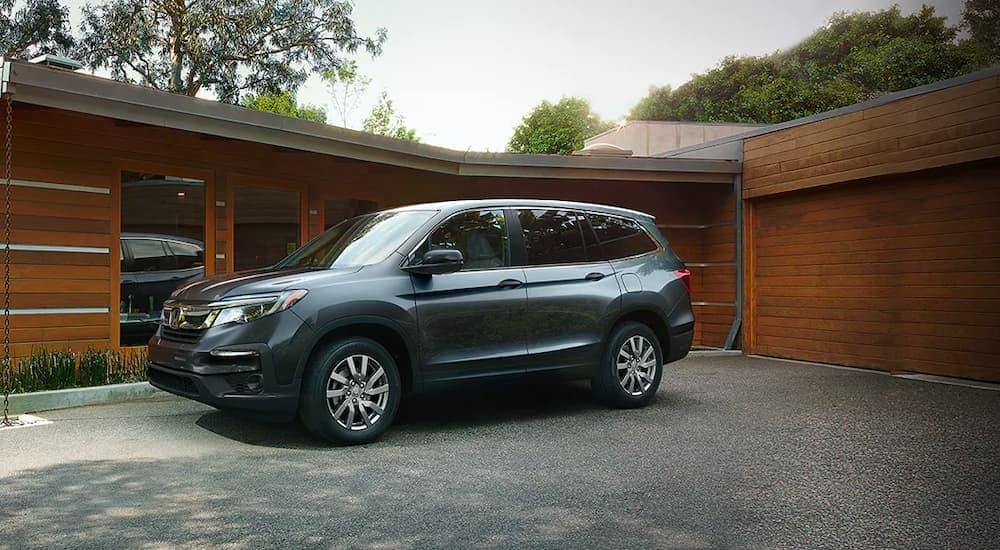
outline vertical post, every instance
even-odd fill
[[[743,325],[743,304],[744,300],[743,277],[744,260],[743,255],[743,222],[742,199],[742,180],[743,144],[741,139],[739,148],[738,159],[741,171],[734,176],[733,187],[733,196],[735,212],[735,241],[736,297],[735,303],[736,307],[735,318],[725,341],[724,349],[729,350],[736,349],[737,340]]]

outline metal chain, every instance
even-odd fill
[[[3,371],[0,375],[2,377],[3,397],[2,426],[9,426],[13,424],[8,415],[9,409],[9,395],[12,389],[12,361],[10,353],[10,283],[11,261],[10,257],[12,208],[11,203],[12,169],[13,113],[13,102],[11,93],[6,93],[6,116],[4,166],[5,171],[4,200],[4,252],[3,256],[4,270],[3,333]]]

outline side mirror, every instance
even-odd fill
[[[412,273],[424,275],[437,275],[451,273],[459,271],[464,264],[464,259],[460,251],[449,249],[439,249],[437,250],[431,250],[425,253],[418,264],[403,267],[404,270]]]

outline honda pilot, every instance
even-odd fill
[[[200,279],[176,289],[163,306],[159,328],[149,343],[149,380],[157,388],[223,409],[235,409],[287,420],[297,415],[312,433],[336,443],[363,443],[377,438],[392,422],[404,394],[429,391],[469,382],[494,382],[528,376],[589,379],[595,398],[612,407],[635,408],[651,402],[660,385],[664,364],[683,358],[691,347],[694,323],[689,291],[690,276],[648,214],[603,205],[539,200],[471,200],[409,206],[359,216],[335,225],[272,267]]]

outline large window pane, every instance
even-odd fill
[[[273,188],[249,186],[236,186],[234,190],[234,266],[237,271],[258,268],[273,265],[296,249],[300,243],[300,192]]]
[[[120,302],[118,306],[120,321],[120,340],[122,345],[144,345],[156,330],[163,302],[177,286],[204,275],[204,247],[205,187],[203,181],[168,175],[124,171],[121,175],[121,253]]]

